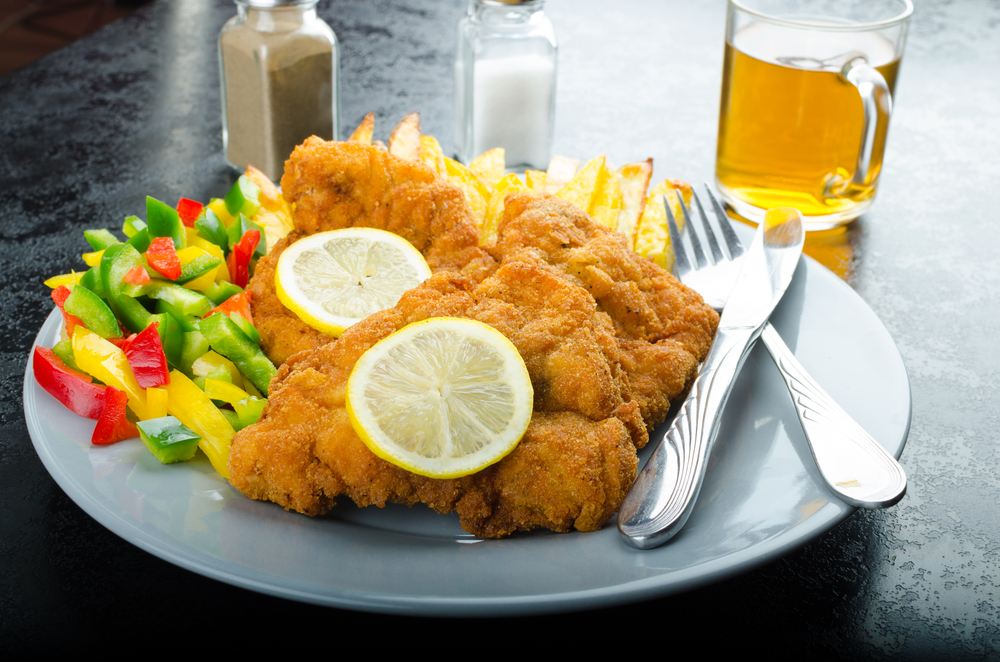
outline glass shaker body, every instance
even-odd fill
[[[471,0],[468,13],[459,23],[455,69],[455,150],[460,161],[467,163],[490,148],[503,147],[508,168],[522,170],[526,168],[546,169],[550,158],[554,126],[557,44],[553,26],[543,11],[544,0],[515,1]]]
[[[296,146],[313,134],[327,140],[339,138],[339,45],[333,31],[316,13],[316,0],[236,0],[238,13],[224,25],[219,37],[224,152],[228,163],[241,171],[251,164],[276,181],[281,178],[285,161]]]

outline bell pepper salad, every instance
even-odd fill
[[[60,341],[52,348],[36,347],[32,359],[36,383],[74,413],[96,421],[91,443],[101,445],[139,437],[161,463],[191,460],[200,448],[220,475],[228,478],[228,453],[234,431],[255,423],[264,409],[269,384],[276,371],[259,346],[260,337],[253,325],[249,292],[244,291],[258,258],[292,228],[288,207],[274,201],[274,183],[261,181],[259,171],[247,171],[224,198],[204,204],[182,197],[175,208],[153,198],[146,198],[146,221],[132,215],[124,220],[122,240],[107,228],[85,230],[84,237],[91,250],[82,254],[88,269],[55,276],[45,281],[64,318]]]

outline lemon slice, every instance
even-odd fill
[[[276,291],[281,302],[310,326],[329,335],[338,336],[349,326],[374,313],[395,306],[404,292],[418,285],[432,275],[423,257],[408,241],[393,233],[371,228],[356,227],[312,234],[291,244],[280,256],[275,275]]]
[[[347,410],[352,426],[367,446],[380,457],[411,472],[433,478],[454,478],[474,473],[503,458],[517,446],[531,419],[534,394],[525,364],[513,344],[498,331],[478,321],[453,318],[430,318],[404,327],[371,347],[357,362],[348,381],[346,390]]]

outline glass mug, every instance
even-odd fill
[[[872,205],[883,158],[894,89],[912,7],[911,0],[729,0],[716,165],[716,184],[723,197],[741,216],[758,222],[769,208],[787,206],[798,208],[805,217],[807,230],[830,229],[850,222]]]

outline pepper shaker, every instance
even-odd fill
[[[240,171],[253,164],[275,182],[281,178],[285,161],[296,146],[313,134],[327,140],[339,138],[339,45],[334,32],[316,13],[317,0],[235,0],[238,13],[223,26],[219,38],[219,47],[224,151],[227,162]]]
[[[455,71],[455,143],[458,160],[467,163],[490,148],[504,147],[507,167],[519,170],[527,168],[545,169],[550,159],[554,125],[557,42],[552,24],[544,12],[544,0],[470,0],[467,15],[459,22]]]

